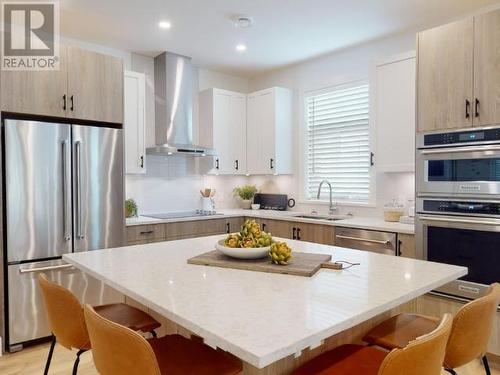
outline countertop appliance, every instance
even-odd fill
[[[195,210],[197,211],[190,211],[172,212],[153,214],[146,214],[142,216],[152,218],[161,219],[165,219],[188,218],[193,218],[211,216],[223,216],[223,214],[217,213],[214,211]]]
[[[431,133],[417,135],[417,159],[416,244],[417,256],[423,259],[468,267],[468,275],[434,291],[462,300],[468,300],[480,297],[491,283],[500,280],[500,178],[500,128],[478,128],[441,133]]]
[[[257,193],[254,197],[254,204],[260,204],[260,209],[267,210],[274,210],[283,211],[287,209],[288,205],[288,200],[287,195],[283,194],[275,194]]]
[[[369,251],[382,254],[392,255],[396,255],[397,249],[397,239],[395,233],[383,232],[350,228],[337,227],[335,230],[335,246]]]
[[[92,126],[9,119],[2,120],[3,144],[3,174],[5,178],[4,205],[5,209],[4,216],[5,272],[6,276],[5,295],[6,348],[12,351],[22,348],[22,343],[49,336],[42,299],[38,288],[37,277],[40,272],[46,273],[49,278],[72,290],[81,302],[95,304],[122,301],[121,295],[63,262],[61,258],[62,254],[124,245],[123,139],[121,129],[109,127],[103,124]]]

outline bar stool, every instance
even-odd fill
[[[454,320],[443,363],[445,370],[452,374],[456,375],[455,368],[462,366],[476,359],[481,358],[487,375],[491,374],[486,356],[487,347],[500,298],[500,284],[496,283],[491,285],[485,296],[465,304],[457,313]],[[414,314],[400,314],[383,322],[374,328],[362,339],[372,345],[376,345],[390,350],[403,347],[410,341],[434,329],[437,324],[437,319]]]
[[[399,375],[440,375],[447,341],[451,331],[452,321],[451,314],[445,314],[438,326],[434,331],[411,342],[402,349],[395,349],[388,353],[371,347],[351,344],[342,346],[322,354],[303,365],[293,372],[294,375]]]
[[[48,321],[52,334],[52,340],[45,367],[44,374],[47,375],[49,370],[52,357],[56,341],[63,346],[70,350],[73,348],[78,349],[73,368],[73,374],[77,373],[81,354],[92,348],[86,326],[82,306],[76,297],[67,289],[59,285],[48,280],[46,274],[40,274],[38,278],[39,285],[41,289]],[[134,330],[145,332],[150,332],[156,337],[154,330],[162,325],[148,314],[136,308],[122,303],[112,304],[96,306],[96,311],[112,320],[114,320]]]
[[[226,352],[215,350],[199,342],[188,339],[176,334],[147,340],[137,333],[121,325],[115,323],[98,314],[90,305],[84,305],[84,314],[92,346],[94,363],[99,373],[105,375],[125,374],[130,375],[159,375],[163,374],[174,375],[233,375],[242,372],[242,364],[240,360]]]

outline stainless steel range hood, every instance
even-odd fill
[[[192,123],[193,109],[193,98],[192,67],[191,58],[168,52],[165,52],[154,58],[155,108],[155,126],[156,146],[147,149],[147,154],[158,155],[170,155],[181,154],[195,156],[212,156],[216,154],[214,150],[193,144],[193,127]]]

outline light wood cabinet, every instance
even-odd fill
[[[167,223],[166,228],[167,233],[166,240],[172,240],[207,236],[227,233],[227,226],[226,219],[208,219],[204,220]]]
[[[242,229],[241,228],[245,221],[243,217],[237,217],[233,218],[228,218],[226,221],[226,232],[229,233],[233,233],[238,232]]]
[[[500,55],[498,52],[500,49],[500,11],[495,11],[474,17],[474,101],[473,106],[474,126],[478,126],[497,125],[500,121]]]
[[[60,69],[57,71],[12,71],[2,70],[0,82],[1,84],[1,107],[2,111],[16,113],[49,116],[62,117],[66,117],[67,104],[69,99],[66,94],[67,88],[67,69],[68,69],[65,46],[60,45]]]
[[[123,123],[123,68],[121,59],[73,47],[61,46],[60,51],[60,71],[1,71],[1,103],[2,111],[25,114],[64,117],[86,120],[119,123]]]
[[[69,117],[81,119],[114,123],[123,123],[123,65],[121,60],[115,57],[84,50],[74,47],[67,47],[68,73]]]
[[[418,131],[422,132],[427,131],[472,127],[473,73],[473,36],[474,24],[472,18],[463,20],[418,33],[417,94],[417,115]]]
[[[399,256],[410,258],[416,258],[416,250],[415,235],[402,234],[398,234],[398,251],[397,251]]]
[[[145,225],[127,226],[126,231],[127,245],[132,245],[163,241],[166,239],[166,228],[165,224],[154,224],[150,225]]]
[[[292,92],[284,88],[275,87],[249,94],[247,98],[247,168],[249,174],[293,174],[293,156],[292,151],[293,147],[292,114]]]
[[[376,160],[378,170],[384,172],[415,172],[415,86],[416,64],[415,51],[406,54],[395,57],[376,66],[376,114],[375,119],[376,123],[377,143]]]
[[[146,173],[145,127],[146,123],[145,110],[145,74],[128,71],[125,71],[124,78],[124,125],[123,125],[125,141],[125,172],[128,174],[142,174]]]
[[[225,175],[242,174],[246,174],[247,170],[246,162],[247,158],[246,141],[246,119],[247,115],[246,94],[213,88],[201,92],[199,104],[200,112],[200,135],[201,143],[216,150],[217,155],[214,159],[214,164],[211,173]]]
[[[335,230],[334,226],[324,225],[319,224],[301,223],[297,222],[292,224],[292,239],[294,234],[293,228],[295,228],[295,239],[310,242],[328,245],[334,245],[335,235]]]

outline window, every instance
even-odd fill
[[[352,84],[339,86],[313,93],[305,98],[306,112],[306,160],[305,169],[307,199],[316,199],[317,191],[320,182],[325,179],[332,183],[334,199],[338,201],[365,203],[370,203],[370,138],[369,115],[369,84],[365,82],[357,82]],[[329,191],[324,186],[320,199],[325,200],[329,199]]]

